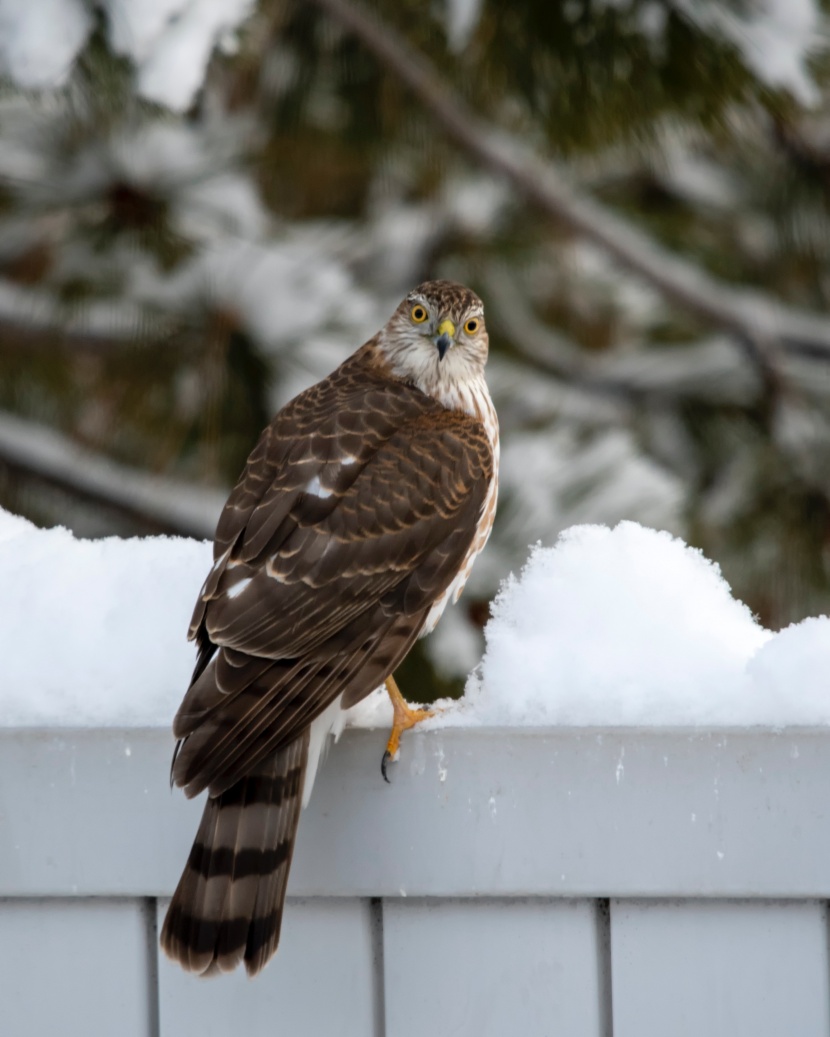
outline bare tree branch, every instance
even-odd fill
[[[64,437],[33,422],[4,413],[0,417],[0,465],[33,476],[91,502],[103,504],[123,514],[139,520],[168,533],[204,539],[212,538],[226,494],[148,474],[123,466],[72,443]]]
[[[383,65],[406,83],[453,140],[494,173],[503,176],[528,201],[575,232],[601,246],[622,265],[640,275],[674,303],[702,319],[737,335],[752,352],[759,367],[769,366],[765,354],[783,345],[792,352],[822,360],[830,360],[830,319],[778,303],[761,293],[737,289],[713,278],[698,267],[667,250],[608,209],[566,184],[552,163],[533,152],[523,142],[477,117],[423,56],[414,51],[405,40],[351,0],[313,0],[318,6],[361,41]]]

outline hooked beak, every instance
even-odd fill
[[[443,360],[447,352],[454,341],[456,330],[455,326],[451,320],[445,319],[438,325],[437,332],[438,334],[434,341],[439,355],[439,361]]]

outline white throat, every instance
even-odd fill
[[[462,411],[482,421],[490,429],[495,423],[495,413],[486,383],[483,364],[457,346],[453,346],[441,361],[432,343],[420,337],[394,344],[384,335],[381,341],[381,347],[392,370],[396,376],[412,382],[423,392],[436,400],[448,409]]]

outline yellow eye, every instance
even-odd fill
[[[464,330],[468,335],[472,335],[478,330],[480,322],[478,318],[471,318],[465,322],[464,326]]]
[[[427,318],[428,314],[424,306],[420,304],[417,304],[411,308],[410,314],[411,318],[414,323],[423,323]]]

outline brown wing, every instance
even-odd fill
[[[358,354],[330,377],[301,396],[279,414],[259,442],[220,519],[215,550],[216,562],[197,604],[191,633],[200,643],[200,663],[174,723],[174,733],[186,740],[174,766],[174,779],[193,795],[207,785],[215,795],[243,776],[267,754],[291,742],[338,694],[356,702],[389,675],[417,637],[432,603],[446,590],[466,557],[476,529],[492,473],[492,451],[481,424],[465,414],[448,411],[416,389],[384,380],[371,372]]]

